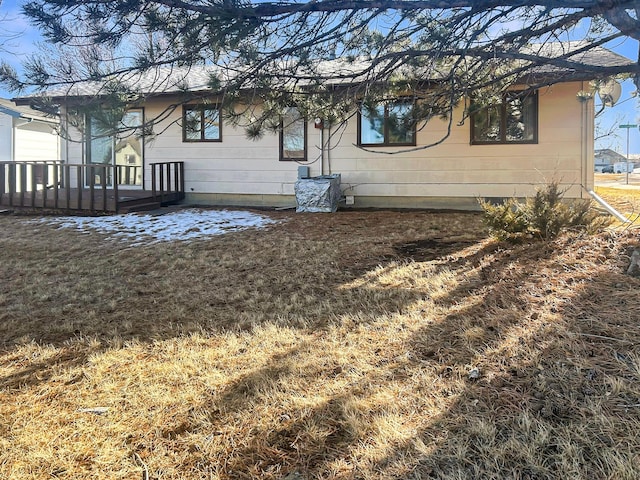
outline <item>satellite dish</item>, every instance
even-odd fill
[[[598,94],[602,102],[603,106],[613,106],[618,101],[620,97],[622,92],[622,88],[620,84],[615,80],[611,79],[601,83],[598,89]]]

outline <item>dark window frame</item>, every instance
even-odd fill
[[[286,157],[284,154],[284,118],[281,118],[280,122],[279,133],[279,161],[283,161],[286,162],[290,161],[297,162],[308,162],[308,124],[307,119],[301,116],[300,118],[303,120],[304,150],[304,156],[301,160],[301,158]]]
[[[502,97],[502,102],[498,105],[491,105],[478,110],[470,115],[470,145],[518,145],[539,144],[539,97],[537,91],[529,92],[512,90],[504,93]],[[511,98],[516,98],[519,96],[533,98],[533,116],[534,120],[533,127],[533,138],[529,140],[511,140],[507,139],[507,119],[508,115],[507,111],[508,101]],[[497,140],[476,140],[476,114],[484,113],[490,108],[497,108],[500,118],[500,138]]]
[[[362,104],[358,111],[357,118],[357,145],[364,147],[392,147],[413,146],[417,146],[417,126],[415,121],[413,122],[412,131],[412,142],[389,142],[389,107],[395,105],[402,104],[409,105],[415,109],[415,100],[398,98],[399,99],[390,100],[378,103],[384,105],[383,132],[384,141],[381,143],[362,143]]]
[[[203,103],[199,104],[187,104],[183,105],[182,120],[182,139],[183,143],[192,143],[209,142],[218,143],[222,142],[222,121],[220,105],[218,104],[210,104]],[[218,138],[213,139],[205,138],[206,131],[205,128],[205,110],[217,110],[218,114]],[[198,111],[200,114],[200,138],[198,139],[187,138],[187,111]]]

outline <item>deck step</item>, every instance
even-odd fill
[[[144,203],[132,205],[125,205],[120,208],[118,213],[130,213],[155,210],[161,208],[161,202],[150,202],[148,203]]]

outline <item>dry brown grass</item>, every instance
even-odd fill
[[[332,216],[280,213],[268,213],[282,222],[263,231],[247,231],[198,241],[131,248],[96,234],[89,235],[28,223],[21,217],[0,217],[0,478],[7,479],[344,479],[434,478],[449,479],[640,479],[640,279],[624,274],[630,248],[639,242],[632,232],[609,232],[596,237],[564,236],[552,242],[510,246],[487,239],[479,215],[423,212],[341,212]],[[98,407],[109,409],[102,413],[85,410]],[[479,378],[468,378],[475,367]]]
[[[595,187],[595,192],[604,199],[632,222],[633,226],[636,227],[640,224],[640,189],[637,185],[630,188],[613,187],[604,185]]]

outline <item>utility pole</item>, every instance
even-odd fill
[[[626,173],[626,183],[628,186],[629,182],[629,133],[630,129],[634,129],[638,127],[637,125],[633,124],[622,124],[624,125],[619,125],[619,128],[622,128],[627,130],[627,142],[626,169],[625,167]]]

